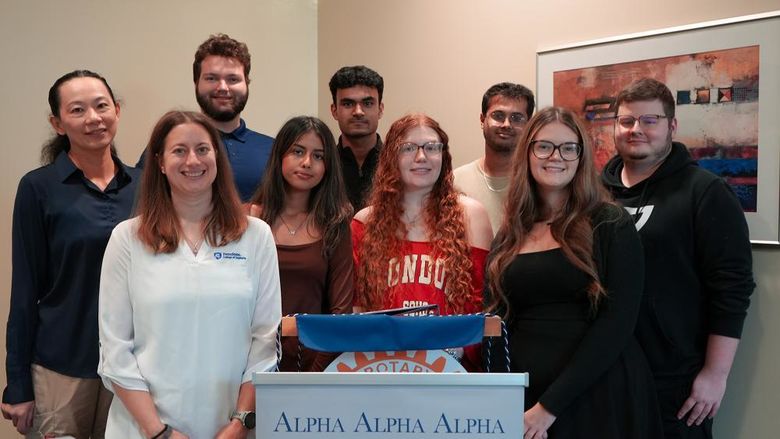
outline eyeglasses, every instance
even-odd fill
[[[582,151],[582,147],[579,143],[573,142],[566,142],[556,145],[554,143],[544,140],[536,140],[529,143],[530,144],[533,155],[540,159],[548,159],[558,150],[561,158],[565,161],[573,161],[578,159],[581,155]]]
[[[653,127],[659,123],[660,119],[667,118],[667,115],[650,114],[647,114],[636,117],[629,115],[616,116],[615,118],[617,123],[624,129],[629,129],[634,127],[637,121],[639,121],[640,126],[644,128]]]
[[[520,113],[511,113],[508,115],[503,111],[494,111],[489,115],[492,120],[499,124],[503,124],[508,117],[511,125],[514,127],[520,127],[524,126],[528,119],[524,114]]]
[[[416,155],[418,150],[422,149],[425,155],[429,157],[434,156],[441,154],[443,150],[444,144],[440,142],[428,142],[422,145],[420,145],[410,142],[406,142],[408,143],[403,143],[400,147],[400,154],[408,156],[412,155]]]

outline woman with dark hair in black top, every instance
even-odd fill
[[[111,395],[102,385],[97,375],[98,353],[97,303],[101,261],[112,229],[130,215],[138,179],[135,170],[126,167],[117,157],[113,145],[120,114],[120,108],[106,80],[95,72],[76,70],[60,77],[49,90],[50,122],[57,134],[44,145],[41,156],[44,166],[28,173],[20,180],[13,213],[11,305],[7,330],[7,386],[3,394],[2,414],[23,434],[86,437],[102,437]]]

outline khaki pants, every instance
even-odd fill
[[[26,437],[30,439],[39,439],[71,436],[77,439],[103,439],[105,432],[107,416],[113,394],[104,387],[100,379],[90,379],[69,377],[55,372],[36,364],[32,364],[32,375],[35,398],[35,411],[32,428]]]

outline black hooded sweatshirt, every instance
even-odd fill
[[[621,179],[623,161],[620,156],[613,157],[604,168],[601,178],[615,198],[633,215],[645,252],[645,292],[636,329],[636,335],[646,354],[656,379],[673,381],[692,379],[701,369],[704,363],[707,339],[710,334],[739,338],[753,289],[752,258],[748,230],[743,211],[731,188],[719,177],[699,167],[682,143],[673,142],[670,154],[651,176],[630,188],[624,186]]]

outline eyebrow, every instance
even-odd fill
[[[293,143],[292,146],[296,146],[300,148],[308,150],[308,147],[304,145],[297,143]],[[324,148],[315,148],[312,150],[316,152],[319,151],[324,152]]]
[[[377,100],[372,96],[363,96],[365,97],[353,98],[349,98],[345,97],[340,99],[339,102],[355,102],[360,101],[362,102],[373,101]]]
[[[91,99],[85,99],[87,100],[79,99],[63,103],[65,106],[80,105],[84,105],[90,103],[94,103],[102,101],[111,101],[110,96],[98,96]]]

